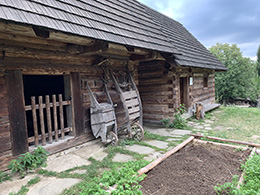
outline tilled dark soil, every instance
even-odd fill
[[[146,195],[215,195],[214,188],[215,184],[222,184],[226,182],[231,182],[233,175],[241,175],[241,169],[240,171],[241,164],[250,155],[250,150],[240,151],[230,147],[224,146],[219,146],[210,143],[204,144],[192,143],[169,157],[150,171],[145,179],[141,182],[143,194]]]

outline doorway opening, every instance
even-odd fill
[[[188,109],[189,105],[188,92],[188,77],[180,77],[180,104],[184,104],[187,109]]]
[[[72,130],[71,112],[70,101],[70,91],[69,76],[60,76],[38,75],[23,75],[24,96],[26,116],[27,129],[27,133],[29,146],[34,145],[38,145],[40,144],[44,146],[47,142],[51,144],[53,141],[57,141],[65,138],[65,136],[69,135]]]

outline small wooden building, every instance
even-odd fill
[[[134,0],[50,0],[36,0],[8,1],[0,1],[0,168],[4,169],[10,160],[20,154],[33,149],[35,145],[42,144],[52,153],[60,151],[83,143],[93,139],[90,124],[90,100],[86,85],[87,81],[99,101],[105,101],[105,96],[103,90],[103,70],[99,65],[109,60],[109,67],[123,79],[126,72],[130,70],[139,89],[143,107],[143,122],[148,123],[159,123],[162,118],[172,118],[174,113],[180,104],[185,104],[189,108],[197,102],[208,104],[214,103],[215,91],[215,71],[222,71],[227,70],[198,40],[179,23]],[[118,127],[124,123],[124,113],[120,99],[114,88],[110,78],[108,82],[109,89],[113,102],[117,104],[116,111]]]

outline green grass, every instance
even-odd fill
[[[222,111],[221,113],[217,113],[216,115],[218,119],[212,126],[216,126],[229,127],[233,128],[230,130],[226,130],[224,127],[223,130],[214,130],[208,133],[210,135],[216,136],[228,139],[240,140],[243,141],[260,143],[260,139],[252,139],[252,136],[260,136],[260,121],[259,123],[260,115],[260,109],[256,108],[252,108],[230,107],[222,107],[218,110]]]

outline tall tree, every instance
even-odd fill
[[[258,79],[256,71],[256,65],[251,59],[242,57],[242,53],[236,44],[228,45],[230,44],[221,44],[217,43],[216,46],[212,46],[210,49],[211,53],[217,57],[229,70],[225,72],[217,72],[215,77],[216,99],[220,101],[227,100],[231,98],[236,98],[238,97],[245,98],[249,97],[252,100],[256,100],[258,93]]]
[[[257,53],[257,63],[256,61],[257,64],[257,69],[259,77],[260,75],[260,45],[259,45]]]

